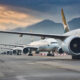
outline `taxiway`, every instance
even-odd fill
[[[80,80],[80,61],[78,60],[73,60],[72,61],[71,56],[60,56],[54,57],[38,56],[28,56],[24,55],[20,56],[12,55],[13,56],[9,55],[0,55],[0,80]]]

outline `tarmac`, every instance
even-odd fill
[[[73,60],[72,61],[71,56],[66,56],[68,55],[64,56],[49,57],[45,56],[29,56],[23,55],[19,56],[15,55],[0,55],[0,80],[80,80],[80,61],[78,60]]]

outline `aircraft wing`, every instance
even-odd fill
[[[34,33],[22,32],[15,32],[11,31],[13,32],[7,31],[0,31],[0,33],[15,34],[16,34],[20,36],[21,38],[24,34],[25,35],[37,36],[43,38],[49,37],[47,38],[53,38],[63,40],[67,37],[69,36],[65,36],[61,34],[57,35],[59,34],[38,34]]]
[[[7,44],[0,44],[0,45],[4,46],[8,46],[17,47],[26,47],[32,49],[36,49],[40,46],[33,46],[29,45],[23,46],[25,45],[19,45]],[[6,49],[8,49],[7,47]]]
[[[1,47],[0,49],[4,49],[13,50],[12,48],[5,48]]]
[[[23,45],[19,45],[7,44],[0,44],[0,45],[4,46],[8,46],[19,47],[25,47]]]

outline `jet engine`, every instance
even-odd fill
[[[8,56],[9,55],[12,55],[12,51],[7,51]]]
[[[16,54],[18,52],[15,50],[13,50],[13,54]]]
[[[27,47],[23,49],[23,53],[26,54],[29,52],[28,48]]]
[[[63,54],[64,52],[62,48],[58,48],[57,51],[59,54]]]
[[[13,48],[13,54],[21,55],[23,50],[23,48],[17,47],[15,48]]]
[[[75,36],[77,37],[73,36],[70,36],[72,37],[67,37],[62,44],[62,50],[67,53],[69,54],[67,55],[80,55],[80,37]]]

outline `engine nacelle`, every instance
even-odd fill
[[[13,54],[16,54],[18,52],[15,50],[13,50]]]
[[[29,50],[28,48],[24,48],[23,51],[24,54],[26,54],[30,51]]]
[[[70,55],[80,55],[80,37],[75,36],[71,36],[71,37],[66,38],[62,44],[62,48],[64,52],[68,53]]]
[[[13,49],[13,54],[21,55],[23,52],[22,53],[23,49],[24,48],[18,47],[14,48]]]
[[[12,51],[7,51],[7,54],[12,55]]]
[[[10,54],[10,51],[7,51],[7,54]]]
[[[64,52],[62,48],[58,48],[57,50],[59,54],[63,54]]]

